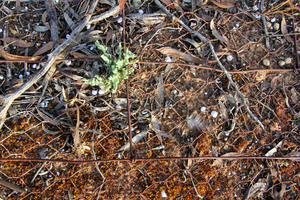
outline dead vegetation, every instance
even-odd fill
[[[46,0],[42,1],[8,0],[0,3],[0,53],[1,57],[0,68],[1,129],[0,140],[0,194],[2,199],[162,199],[299,199],[299,141],[300,93],[299,72],[299,34],[300,30],[299,1],[246,1],[154,0],[146,1],[82,0],[58,1]],[[97,76],[107,77],[109,73],[101,57],[102,52],[96,47],[95,40],[105,45],[111,55],[117,55],[119,42],[137,55],[138,62],[128,80],[120,82],[116,93],[104,93],[99,87],[86,84],[83,80]]]

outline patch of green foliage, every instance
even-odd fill
[[[133,67],[126,69],[127,64],[128,65],[132,65],[138,62],[138,60],[134,60],[137,56],[133,53],[127,48],[126,47],[125,52],[122,51],[122,47],[121,43],[119,43],[117,52],[117,57],[114,56],[108,53],[108,48],[105,46],[100,44],[98,40],[95,43],[98,49],[102,51],[102,53],[101,57],[104,62],[104,66],[106,67],[107,73],[107,77],[100,77],[99,75],[95,75],[92,79],[83,79],[85,83],[89,84],[93,86],[104,86],[104,91],[107,92],[111,89],[112,89],[112,94],[116,92],[119,84],[123,79],[127,79],[129,74],[133,73],[134,69]]]

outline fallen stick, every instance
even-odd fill
[[[264,128],[264,127],[260,120],[254,115],[247,104],[244,96],[240,91],[238,87],[233,80],[232,81],[231,75],[223,65],[216,54],[216,53],[212,44],[212,43],[199,33],[193,30],[187,25],[168,11],[168,9],[157,0],[154,0],[157,5],[164,11],[173,22],[176,22],[183,26],[184,28],[190,32],[198,37],[201,41],[209,46],[212,53],[219,66],[223,71],[230,83],[235,89],[242,101],[251,117],[260,125],[263,130]]]
[[[34,84],[42,77],[44,76],[55,62],[58,59],[60,59],[60,55],[62,51],[72,43],[74,38],[80,33],[89,21],[90,20],[98,2],[98,0],[94,0],[92,3],[87,16],[83,19],[77,27],[71,34],[69,38],[55,49],[50,55],[49,53],[48,59],[44,67],[27,82],[21,86],[21,87],[11,94],[10,95],[1,97],[2,107],[1,105],[0,114],[0,130],[1,130],[6,118],[7,112],[14,100],[16,99]]]

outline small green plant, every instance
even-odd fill
[[[95,43],[98,49],[102,51],[102,53],[101,57],[104,62],[104,66],[106,67],[107,73],[108,78],[104,78],[99,76],[100,75],[96,75],[91,79],[82,79],[86,82],[85,83],[89,84],[93,86],[99,86],[102,88],[104,85],[104,92],[108,92],[112,87],[112,93],[115,93],[121,80],[126,79],[127,79],[129,74],[131,74],[134,70],[133,66],[126,70],[126,66],[130,64],[134,64],[139,61],[137,60],[132,60],[137,57],[136,56],[135,54],[131,52],[127,47],[123,53],[121,43],[119,43],[117,52],[116,53],[118,54],[117,58],[107,52],[108,48],[105,46],[100,44],[98,40]]]

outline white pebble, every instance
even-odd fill
[[[146,110],[142,111],[142,115],[146,115],[148,112],[149,111]]]
[[[205,112],[206,111],[206,107],[202,106],[204,107],[201,107],[201,112]]]
[[[3,80],[4,78],[4,76],[0,74],[0,80]]]
[[[167,198],[167,195],[164,189],[161,193],[162,197],[163,198]]]
[[[92,90],[92,95],[97,95],[98,93],[98,91],[96,90]]]
[[[183,93],[181,92],[179,92],[178,96],[181,97],[183,96]]]
[[[60,172],[55,173],[58,175],[56,176],[60,176]]]
[[[121,16],[117,21],[118,23],[122,23],[123,19]]]
[[[27,76],[31,75],[29,74],[31,73],[27,71],[25,74]]]
[[[263,63],[265,66],[270,66],[270,62],[269,59],[265,59],[264,58]]]
[[[18,77],[19,79],[23,79],[23,75],[21,73]]]
[[[259,15],[253,14],[253,15],[256,19],[260,19],[261,17],[261,15]]]
[[[91,46],[89,49],[92,51],[93,49],[94,51],[94,46]]]
[[[209,93],[205,92],[203,93],[206,95]]]
[[[229,62],[233,60],[233,56],[232,55],[228,55],[227,57],[227,61],[229,61]]]
[[[279,30],[280,26],[280,24],[278,23],[274,23],[273,28],[274,26],[274,30]]]
[[[116,109],[121,109],[122,107],[120,105],[116,105]]]
[[[33,63],[32,68],[36,69],[34,68],[37,68],[37,64],[34,64]]]
[[[141,9],[139,9],[138,12],[139,14],[143,14],[145,12]]]
[[[276,20],[276,18],[272,18],[271,21],[273,24]]]
[[[89,24],[87,24],[86,27],[86,29],[90,29],[91,25]]]
[[[66,38],[69,39],[72,37],[68,34],[66,34]]]
[[[258,11],[259,9],[257,5],[255,5],[255,7],[254,5],[252,9],[255,11]]]
[[[283,66],[287,63],[286,62],[282,60],[281,59],[278,63],[278,65],[282,67]]]
[[[104,95],[105,94],[104,90],[100,89],[98,92],[99,95]]]
[[[171,58],[168,56],[165,58],[165,62],[172,62]]]
[[[220,79],[218,79],[215,81],[217,84],[221,83]]]
[[[48,107],[49,102],[48,101],[44,101],[40,103],[40,107],[44,108]]]
[[[173,91],[174,94],[177,94],[177,90],[175,88]]]
[[[213,118],[216,118],[218,116],[218,112],[216,111],[212,111],[211,114]]]
[[[1,34],[3,31],[3,29],[0,29]]]
[[[287,58],[284,60],[286,64],[291,64],[292,63],[292,59],[291,58]]]
[[[70,60],[66,60],[68,61],[64,61],[65,65],[67,65],[68,66],[72,64],[72,61]]]

